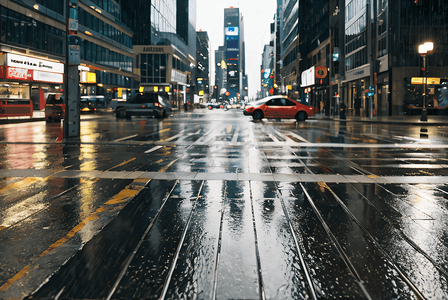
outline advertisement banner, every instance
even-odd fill
[[[33,79],[33,75],[32,70],[27,70],[29,69],[10,67],[6,67],[6,74],[5,78],[8,79],[21,80],[32,81]]]
[[[33,77],[34,81],[48,82],[53,83],[57,83],[62,84],[63,82],[63,74],[53,73],[48,72],[34,71]]]
[[[50,61],[38,58],[14,54],[10,53],[5,53],[5,65],[7,66],[19,68],[25,68],[31,70],[36,70],[46,72],[60,73],[63,74],[64,72],[64,64],[58,62]]]

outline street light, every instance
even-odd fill
[[[420,44],[418,48],[418,51],[423,58],[423,67],[425,71],[424,76],[424,82],[423,101],[423,105],[422,110],[421,121],[427,121],[426,99],[427,81],[427,67],[426,56],[429,52],[433,50],[434,46],[433,42],[425,42],[424,44]]]

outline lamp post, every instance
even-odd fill
[[[426,99],[427,83],[427,67],[426,56],[429,52],[433,50],[434,44],[431,42],[425,42],[424,44],[420,44],[418,48],[418,51],[423,58],[424,78],[423,102],[421,121],[427,121]]]

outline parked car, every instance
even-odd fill
[[[85,100],[89,100],[94,108],[102,108],[106,106],[105,99],[104,95],[88,95],[84,96],[81,96],[81,102]]]
[[[63,96],[63,94],[59,93],[55,93],[53,94],[48,94],[46,101],[45,108],[45,119],[47,122],[54,121],[59,121],[65,117],[65,106]]]
[[[118,102],[116,107],[115,112],[117,118],[130,118],[133,116],[153,116],[157,118],[164,118],[172,113],[172,107],[168,104],[168,100],[157,94],[153,93],[139,93],[133,98],[129,101],[123,102]]]
[[[247,103],[242,114],[252,116],[254,120],[260,120],[264,118],[268,118],[281,119],[286,118],[291,119],[295,119],[298,121],[305,121],[307,118],[315,115],[315,111],[314,107],[309,106],[302,104],[297,101],[290,98],[286,96],[270,96],[254,102]]]

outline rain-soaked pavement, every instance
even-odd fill
[[[40,122],[0,126],[0,299],[11,299],[299,299],[448,299],[448,173],[448,127],[438,126],[424,127],[395,124],[377,124],[311,119],[299,124],[290,120],[254,122],[237,110],[199,110],[176,114],[164,120],[140,118],[117,120],[108,114],[82,118],[80,141],[63,142],[60,124]]]

